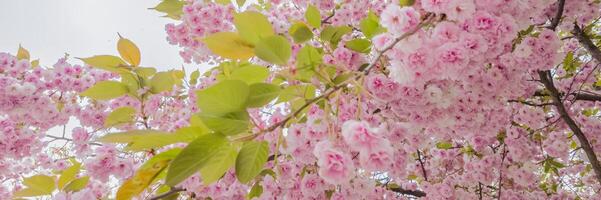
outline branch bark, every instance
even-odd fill
[[[560,115],[563,120],[569,127],[574,134],[578,139],[580,144],[588,159],[595,173],[597,181],[601,184],[601,165],[595,153],[588,140],[582,131],[573,119],[569,116],[568,112],[565,107],[561,100],[559,91],[557,89],[554,85],[553,80],[551,73],[547,70],[548,71],[538,71],[540,80],[545,86],[545,87],[549,92],[552,98],[553,103]]]
[[[399,188],[387,188],[388,190],[401,194],[405,195],[409,195],[417,197],[425,197],[426,195],[426,193],[422,191],[418,190],[409,190],[398,187]]]
[[[546,27],[554,31],[556,30],[556,28],[561,20],[563,14],[565,2],[565,0],[558,0],[558,6],[557,11],[555,16],[551,21],[551,22],[550,26]]]
[[[577,39],[582,46],[590,53],[591,57],[597,61],[597,62],[601,63],[601,50],[591,41],[589,36],[587,36],[585,32],[575,23],[574,26],[572,33]]]

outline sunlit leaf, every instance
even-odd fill
[[[50,195],[54,191],[56,187],[54,178],[50,176],[42,175],[34,175],[36,176],[29,177],[24,179],[23,184],[26,188],[15,192],[13,197],[30,197],[46,195]]]
[[[260,197],[263,192],[263,188],[261,184],[258,182],[254,184],[247,196],[248,199],[252,199],[256,197]]]
[[[305,17],[307,21],[309,24],[310,25],[315,28],[319,28],[321,25],[321,16],[319,10],[314,6],[313,5],[309,5],[307,8],[305,15]]]
[[[291,55],[291,47],[287,39],[282,36],[276,35],[267,37],[263,38],[256,44],[255,50],[255,54],[260,58],[265,61],[280,65],[286,65]]]
[[[208,185],[220,179],[234,164],[238,153],[236,149],[230,145],[225,145],[218,149],[218,150],[213,157],[209,160],[205,166],[201,168],[200,173],[202,178],[203,184]]]
[[[182,83],[181,82],[181,78],[178,77],[177,73],[181,73],[181,71],[177,70],[170,70],[172,71],[160,72],[156,73],[151,79],[150,81],[151,89],[150,91],[156,94],[164,91],[168,91],[172,89],[174,85]]]
[[[238,80],[225,80],[205,89],[197,91],[197,104],[201,111],[206,114],[216,116],[220,116],[224,114],[235,112],[244,109],[245,107],[249,92],[249,86],[242,81]]]
[[[303,23],[296,23],[290,27],[289,32],[292,37],[296,43],[302,43],[309,40],[313,37],[313,32]]]
[[[354,51],[361,53],[369,53],[370,51],[371,43],[369,40],[363,39],[352,39],[354,40],[347,41],[345,45],[345,47]]]
[[[108,100],[122,96],[128,93],[128,88],[126,85],[116,81],[100,81],[102,82],[97,82],[95,85],[80,93],[81,97],[82,96],[88,97],[96,100]]]
[[[219,32],[206,37],[202,40],[213,53],[220,56],[224,58],[246,60],[253,56],[254,56],[253,48],[252,44],[249,43],[240,37],[237,33],[229,32]]]
[[[129,63],[134,66],[138,66],[140,63],[140,59],[141,57],[139,48],[130,40],[126,38],[121,37],[121,35],[119,35],[119,39],[117,45],[118,50],[122,58]]]
[[[200,133],[196,136],[190,134],[195,134],[197,133],[184,132],[168,133],[168,132],[149,130],[134,130],[129,132],[114,133],[106,135],[98,139],[99,142],[108,143],[123,143],[128,144],[126,150],[136,151],[147,150],[152,148],[156,148],[171,144],[183,142],[188,142],[196,138],[200,135],[202,135],[205,133]]]
[[[28,50],[24,48],[20,45],[19,46],[19,50],[18,48],[17,54],[16,56],[18,60],[23,60],[21,59],[29,60],[30,58],[30,54]]]
[[[267,142],[263,141],[262,142],[256,141],[250,141],[244,145],[240,151],[236,160],[236,175],[239,181],[243,183],[247,183],[258,175],[267,161],[269,152],[269,147]]]
[[[260,107],[270,102],[278,96],[281,90],[279,86],[273,84],[263,83],[256,83],[251,85],[250,86],[250,93],[249,98],[247,103],[248,107]]]
[[[266,67],[257,65],[247,65],[249,66],[244,66],[236,69],[229,74],[229,79],[237,80],[241,80],[248,84],[251,84],[260,82],[264,82],[265,80],[269,75],[269,71]]]
[[[169,167],[165,183],[171,186],[175,186],[190,176],[198,172],[201,168],[205,166],[210,159],[218,152],[219,148],[227,143],[226,138],[220,134],[207,134],[202,136],[190,143],[184,148],[178,156],[174,159]]]
[[[164,17],[167,17],[178,20],[180,17],[183,13],[183,6],[184,6],[186,2],[182,0],[164,0],[154,8],[150,8],[160,12],[164,13],[167,15]]]
[[[81,190],[85,188],[87,185],[89,181],[89,176],[83,176],[85,177],[78,178],[70,182],[64,187],[64,191],[69,192],[76,192]]]
[[[80,170],[81,166],[81,164],[75,161],[72,166],[62,171],[57,183],[58,183],[58,189],[63,189],[67,184],[75,179]]]
[[[134,176],[124,182],[118,190],[116,196],[116,200],[129,200],[143,192],[147,188],[160,172],[164,170],[167,166],[169,162],[168,160],[163,160],[153,164],[152,167],[141,169],[136,172]]]
[[[135,108],[128,106],[124,106],[126,107],[120,107],[114,110],[109,114],[105,120],[104,126],[107,127],[115,126],[115,125],[132,122],[134,119],[136,112]]]
[[[234,112],[221,115],[214,115],[207,113],[202,112],[198,115],[206,126],[210,129],[217,132],[221,133],[225,135],[235,135],[243,132],[249,129],[249,117],[247,111],[237,111],[239,112]]]
[[[254,11],[244,11],[246,12],[239,13],[234,15],[234,23],[238,32],[243,39],[251,44],[255,44],[262,38],[273,35],[274,33],[271,23],[268,20],[264,15],[258,12]]]

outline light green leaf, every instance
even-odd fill
[[[254,11],[248,11],[240,13],[234,15],[234,23],[240,35],[240,37],[251,44],[255,44],[262,38],[273,35],[274,33],[271,23],[268,20],[264,15],[258,12]]]
[[[81,190],[85,188],[87,185],[89,181],[89,176],[83,176],[85,177],[78,178],[70,182],[64,187],[64,191],[69,192],[76,192]]]
[[[399,5],[403,7],[408,6],[412,6],[415,2],[415,0],[399,0]]]
[[[449,142],[443,141],[442,142],[438,142],[436,145],[437,148],[440,149],[449,149],[453,148],[453,144]]]
[[[264,82],[265,80],[269,75],[269,70],[265,67],[257,65],[247,65],[249,66],[244,66],[236,69],[229,75],[229,79],[236,80],[241,80],[248,84],[251,84],[260,82]]]
[[[190,85],[194,86],[195,85],[197,84],[198,80],[198,79],[200,76],[200,71],[196,70],[197,71],[192,72],[190,76]]]
[[[275,64],[282,65],[286,65],[291,54],[291,47],[287,39],[282,36],[276,35],[263,38],[256,44],[255,50],[255,54],[261,59]]]
[[[236,0],[236,2],[239,8],[243,7],[246,1],[247,0]]]
[[[345,47],[354,51],[361,53],[369,53],[370,51],[371,43],[369,40],[363,39],[352,39],[354,40],[347,41],[345,45]]]
[[[198,115],[201,119],[204,124],[210,129],[217,132],[221,133],[225,135],[235,135],[248,130],[249,126],[249,117],[247,111],[237,111],[239,112],[234,112],[221,115],[213,115],[206,113],[202,112]]]
[[[135,108],[128,106],[124,106],[126,107],[121,107],[114,110],[109,114],[105,120],[104,127],[109,127],[125,123],[133,122],[136,112]]]
[[[320,33],[320,38],[325,41],[329,41],[332,45],[332,46],[336,46],[345,34],[352,32],[352,28],[348,26],[338,26],[336,27],[332,26],[328,26]]]
[[[116,56],[108,55],[97,55],[92,57],[84,58],[77,58],[83,61],[87,65],[112,72],[119,73],[128,72],[128,71],[124,66],[128,65],[120,58]]]
[[[74,161],[73,165],[70,167],[62,171],[58,181],[58,189],[63,189],[67,184],[75,179],[80,170],[81,164],[74,160],[72,160],[72,162]]]
[[[296,23],[290,27],[289,32],[289,33],[292,37],[296,43],[302,43],[309,40],[313,37],[313,32],[303,23],[299,23],[301,22],[297,23]]]
[[[148,78],[152,76],[156,73],[156,69],[151,67],[136,67],[134,70],[135,73],[143,77]]]
[[[301,48],[297,55],[296,62],[297,68],[301,69],[306,68],[312,68],[317,65],[321,64],[323,61],[323,56],[317,49],[310,45],[305,45],[305,46]]]
[[[239,111],[244,109],[245,107],[249,92],[249,86],[242,81],[238,80],[224,80],[212,86],[202,90],[196,91],[197,97],[197,104],[200,109],[203,113],[215,116],[220,116],[229,113]]]
[[[165,183],[171,186],[175,186],[190,176],[194,174],[207,164],[208,161],[218,152],[219,148],[227,143],[227,139],[221,134],[207,134],[200,137],[189,144],[182,151],[172,162],[169,167]]]
[[[160,147],[171,144],[178,143],[188,142],[196,138],[186,132],[182,132],[170,133],[161,131],[147,130],[134,130],[132,131],[109,134],[102,137],[98,139],[99,142],[108,143],[125,143],[129,145],[124,149],[132,151],[139,151],[151,149]]]
[[[260,197],[263,192],[263,188],[262,185],[258,182],[254,184],[247,196],[248,199],[252,199],[256,197],[256,198]]]
[[[319,10],[314,6],[313,5],[309,5],[307,8],[305,15],[305,17],[307,21],[309,24],[310,25],[315,28],[319,28],[321,25],[321,16]]]
[[[164,0],[154,8],[150,8],[160,12],[164,13],[167,15],[164,17],[168,17],[174,19],[179,20],[181,15],[183,14],[183,6],[185,5],[185,1],[179,0]]]
[[[200,169],[202,180],[204,185],[208,185],[220,179],[234,164],[238,153],[235,148],[230,145],[224,145],[217,151],[213,157],[209,160],[205,166]]]
[[[256,83],[251,85],[250,86],[250,93],[249,98],[247,103],[248,107],[261,107],[270,102],[278,96],[281,90],[279,86],[273,84],[263,83]]]
[[[241,183],[247,183],[258,175],[267,161],[269,152],[269,148],[268,143],[264,141],[260,142],[256,141],[250,141],[244,145],[240,151],[236,160],[236,175],[238,179]]]
[[[31,197],[36,196],[49,195],[54,191],[56,187],[54,177],[43,175],[37,175],[27,178],[24,179],[23,184],[27,187],[14,193],[14,197]]]
[[[178,74],[183,72],[176,70],[172,70],[171,71],[163,72],[159,72],[157,73],[151,78],[150,82],[151,88],[151,92],[156,94],[164,91],[168,91],[172,89],[174,85],[179,84],[181,83],[181,79]]]
[[[128,89],[127,85],[121,83],[116,81],[100,81],[102,82],[98,82],[93,86],[89,88],[81,93],[79,94],[82,96],[88,97],[97,100],[108,100],[122,96],[128,93]]]
[[[379,18],[371,11],[370,10],[367,17],[363,19],[360,23],[360,28],[363,33],[366,37],[370,39],[374,37],[376,35],[382,33],[386,31],[383,27],[380,26],[379,22]]]
[[[224,58],[246,60],[254,56],[253,48],[252,44],[244,40],[241,36],[236,33],[230,32],[219,32],[206,37],[202,40],[213,53],[220,56]]]

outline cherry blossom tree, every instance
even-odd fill
[[[119,35],[117,46],[118,55],[103,54],[61,58],[52,66],[41,66],[23,46],[14,54],[0,52],[0,199],[34,198],[64,200],[95,199],[520,199],[601,199],[601,166],[598,155],[601,151],[601,49],[601,2],[597,0],[404,0],[397,1],[339,0],[281,1],[162,0],[154,9],[175,21],[165,26],[167,42],[181,48],[180,55],[186,63],[212,65],[209,71],[161,70],[141,65],[140,49],[131,40]],[[53,134],[49,129],[62,126],[62,134]],[[77,122],[77,127],[67,130],[69,120]]]

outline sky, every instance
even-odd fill
[[[182,67],[183,61],[179,56],[179,47],[170,44],[166,41],[165,24],[176,22],[172,19],[161,17],[162,13],[147,9],[161,2],[157,0],[0,0],[0,52],[9,52],[15,54],[20,44],[30,52],[32,59],[40,59],[41,65],[50,66],[67,53],[73,57],[87,57],[100,54],[107,54],[118,55],[116,44],[118,37],[117,33],[133,41],[141,50],[142,57],[141,66],[155,67],[164,70]],[[187,72],[195,70],[195,65],[185,65]],[[78,60],[70,59],[71,63],[82,63]]]
[[[147,9],[161,2],[157,0],[0,0],[0,52],[9,52],[15,55],[20,44],[30,52],[32,59],[40,59],[41,66],[50,66],[67,53],[70,54],[70,63],[84,64],[73,57],[88,57],[102,54],[119,55],[116,46],[118,38],[118,33],[134,42],[141,49],[141,66],[154,67],[160,70],[179,69],[184,65],[188,73],[195,70],[200,65],[185,64],[179,55],[179,47],[170,44],[166,41],[165,24],[177,22],[171,19],[162,17],[162,13]],[[70,136],[71,129],[77,126],[78,122],[72,119],[67,125],[67,136]],[[63,126],[50,129],[49,134],[57,136],[61,135]],[[205,65],[201,70],[209,67]]]

